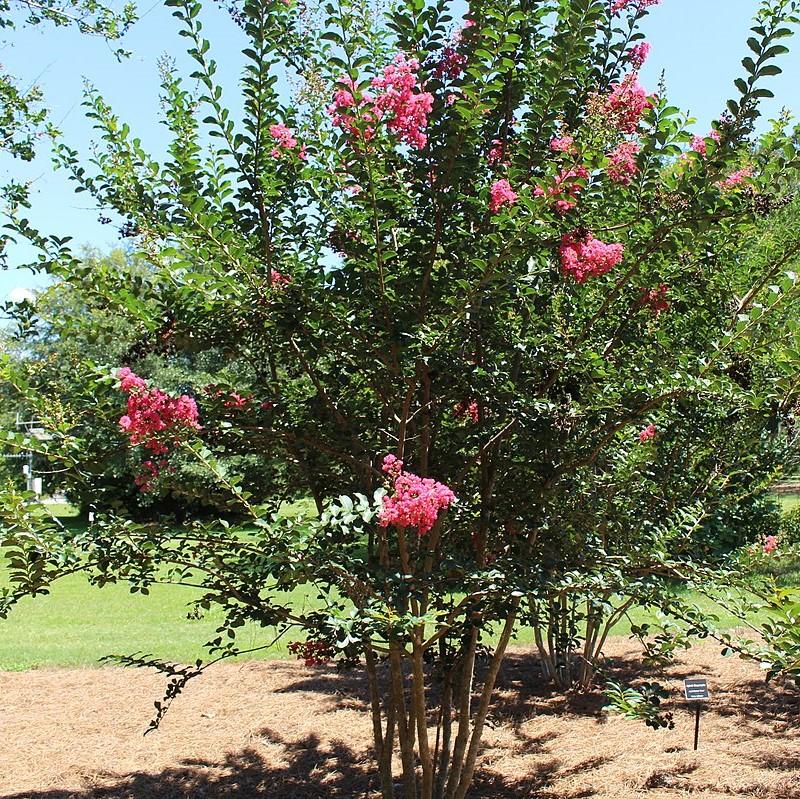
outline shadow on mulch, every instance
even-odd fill
[[[279,767],[270,764],[253,748],[229,754],[221,761],[187,760],[157,773],[97,774],[92,781],[102,780],[103,785],[88,785],[80,789],[52,789],[3,795],[0,799],[327,799],[331,797],[345,799],[371,799],[379,796],[379,786],[371,760],[356,752],[340,741],[333,741],[325,751],[320,748],[320,740],[312,735],[298,742],[286,743],[273,730],[263,729],[259,736],[283,747],[287,765]],[[484,799],[547,799],[545,789],[558,779],[599,767],[606,760],[597,757],[565,769],[557,758],[546,762],[525,778],[510,781],[498,775],[479,771],[470,795]],[[573,799],[592,796],[593,790],[569,797]],[[396,788],[397,799],[403,799],[399,784]]]
[[[513,652],[507,655],[498,677],[491,716],[498,723],[512,723],[529,718],[533,715],[559,715],[594,716],[601,724],[605,718],[602,709],[608,702],[599,689],[586,694],[564,694],[554,688],[543,676],[538,660],[529,654]],[[331,669],[323,673],[292,682],[280,689],[277,693],[308,692],[330,697],[331,712],[346,707],[369,710],[368,685],[360,672],[338,672]],[[609,659],[604,667],[624,684],[630,684],[647,676],[652,677],[652,667],[648,670],[635,655]],[[479,661],[476,665],[475,698],[479,696],[487,663]],[[433,706],[437,697],[437,690],[435,686],[428,691]],[[381,677],[386,678],[385,669]]]

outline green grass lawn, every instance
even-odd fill
[[[0,625],[0,670],[21,670],[43,667],[96,665],[105,654],[147,653],[163,659],[184,662],[207,657],[201,644],[215,636],[215,629],[222,618],[221,612],[213,609],[202,619],[187,619],[187,604],[194,590],[177,586],[153,586],[150,595],[131,594],[126,584],[109,585],[101,589],[89,585],[83,576],[73,575],[56,582],[50,595],[23,600]],[[274,637],[274,631],[251,625],[240,630],[237,639],[241,649],[265,644]],[[247,656],[260,659],[288,657],[287,644],[298,637],[290,632],[272,648]],[[297,591],[287,597],[297,609],[320,606],[315,593],[311,588]],[[516,643],[532,643],[531,630],[523,629],[518,632]],[[698,596],[692,598],[706,610],[719,611],[708,599]],[[721,625],[727,627],[736,626],[737,620],[732,616],[720,612]],[[630,625],[626,619],[615,628],[615,635],[629,635]],[[640,623],[648,617],[640,611],[633,614],[634,621]]]
[[[222,619],[221,611],[213,609],[202,619],[187,619],[187,602],[191,600],[194,590],[177,586],[153,586],[149,595],[131,594],[126,584],[109,585],[100,589],[89,585],[82,575],[71,575],[53,584],[51,595],[23,599],[6,620],[0,620],[0,670],[19,670],[48,666],[95,665],[103,655],[141,652],[180,662],[191,662],[200,657],[208,658],[201,645],[215,636],[215,630]],[[272,639],[275,631],[251,625],[240,630],[237,638],[240,648],[256,647]],[[297,609],[317,604],[313,589],[295,592],[287,597]],[[252,656],[264,658],[287,656],[286,645],[293,639],[288,633],[275,647]]]
[[[53,584],[50,595],[26,599],[13,609],[7,620],[0,620],[0,670],[21,670],[41,667],[95,665],[103,655],[145,653],[167,660],[188,662],[207,657],[202,645],[216,635],[215,630],[222,619],[222,612],[213,608],[201,619],[187,619],[188,604],[196,594],[194,589],[175,586],[153,586],[149,595],[131,594],[126,584],[109,585],[101,589],[91,586],[82,575],[72,575]],[[237,639],[241,649],[265,644],[274,637],[275,631],[250,625],[240,630]],[[302,609],[321,605],[313,588],[292,592],[287,598],[295,608]],[[287,644],[299,637],[290,632],[273,647],[248,656],[262,659],[288,656]],[[691,598],[704,609],[718,613],[722,627],[733,627],[738,623],[736,618],[722,611],[707,599],[698,595]],[[615,629],[615,635],[629,635],[631,623],[625,619]],[[516,643],[532,642],[531,630],[523,629],[518,632]],[[785,584],[800,584],[800,572],[793,572],[781,580]],[[306,502],[297,507],[287,508],[286,513],[311,510]],[[638,624],[647,619],[646,614],[637,610],[632,618]]]
[[[792,510],[800,505],[800,494],[794,493],[785,493],[783,494],[777,494],[776,496],[783,512],[786,512]]]

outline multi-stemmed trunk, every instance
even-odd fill
[[[383,799],[395,798],[395,755],[399,753],[399,771],[403,799],[464,799],[473,778],[482,734],[499,670],[516,621],[519,599],[512,599],[489,661],[475,672],[481,633],[492,626],[480,611],[488,596],[483,589],[459,599],[438,623],[424,622],[438,591],[449,595],[458,588],[439,578],[442,517],[428,534],[422,537],[403,528],[380,528],[374,542],[375,554],[385,574],[404,574],[403,581],[387,581],[382,587],[382,602],[389,617],[412,619],[408,626],[387,625],[379,634],[364,638],[363,647],[370,693],[374,745]]]
[[[370,692],[374,742],[383,799],[395,799],[393,757],[399,752],[402,793],[403,799],[464,799],[473,778],[482,736],[496,680],[516,619],[515,605],[505,621],[491,657],[476,677],[476,657],[479,640],[479,628],[474,626],[465,636],[456,657],[446,667],[438,669],[435,681],[425,666],[427,649],[438,646],[436,640],[423,641],[423,629],[416,629],[405,642],[395,641],[388,644],[388,670],[379,669],[377,652],[371,643],[365,643],[366,663]]]
[[[612,610],[598,609],[604,608],[612,596],[612,592],[605,593],[598,602],[579,594],[571,595],[564,590],[542,598],[531,598],[529,602],[532,627],[543,675],[560,690],[588,691],[593,685],[606,641],[612,629],[621,619],[634,600],[629,598]]]

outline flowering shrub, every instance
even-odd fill
[[[633,8],[635,11],[640,12],[645,10],[651,6],[658,5],[662,0],[612,0],[611,10],[612,14],[619,13],[629,8]]]
[[[569,135],[564,135],[562,136],[553,138],[550,142],[550,149],[555,152],[564,153],[574,153],[574,138]]]
[[[691,149],[704,157],[707,155],[707,140],[709,139],[717,143],[719,143],[721,139],[721,135],[718,130],[714,129],[708,133],[707,137],[696,135],[693,136],[691,142]]]
[[[278,123],[270,126],[269,131],[270,135],[276,143],[271,152],[272,158],[279,158],[282,152],[293,152],[297,147],[297,140],[290,129],[283,123]],[[296,153],[297,157],[303,160],[307,159],[305,144]]]
[[[224,393],[202,395],[202,431],[194,403],[169,397],[126,374],[135,440],[171,447],[176,438],[195,471],[231,500],[219,518],[137,527],[110,505],[91,533],[53,563],[103,564],[103,578],[134,579],[139,588],[161,578],[203,584],[202,606],[220,605],[225,619],[208,647],[215,658],[242,653],[236,634],[248,621],[264,628],[297,629],[366,673],[382,799],[402,794],[419,799],[465,799],[477,766],[497,675],[515,628],[529,624],[546,674],[562,686],[588,686],[610,628],[636,604],[660,609],[671,618],[692,617],[674,584],[711,583],[720,563],[707,521],[762,488],[793,457],[798,345],[791,320],[798,310],[797,133],[782,119],[756,137],[758,105],[795,13],[791,0],[765,0],[746,48],[754,52],[719,124],[720,142],[695,156],[685,115],[639,84],[635,65],[647,54],[635,25],[654,3],[560,2],[474,4],[458,36],[447,6],[401,1],[373,14],[348,0],[326,4],[310,26],[300,6],[245,0],[237,18],[247,41],[241,119],[223,106],[196,0],[169,0],[196,61],[197,99],[168,68],[162,78],[170,158],[156,163],[96,92],[87,98],[100,140],[90,164],[65,145],[58,156],[82,188],[125,220],[127,237],[149,267],[135,302],[125,281],[98,281],[86,300],[130,318],[143,339],[121,362],[143,370],[155,359],[195,365],[200,385],[218,385]],[[87,387],[63,417],[51,420],[50,458],[65,457],[65,471],[82,477],[82,409],[93,404],[109,430],[120,415],[101,364],[81,361]],[[192,487],[163,470],[151,490],[178,510],[191,508]],[[85,279],[81,266],[45,237],[43,261],[67,282]],[[238,464],[272,464],[258,493],[244,487]],[[322,610],[292,607],[293,592],[310,583],[319,589]],[[316,513],[295,518],[278,511],[298,495],[313,498]],[[733,191],[720,185],[745,163],[754,165],[745,188]],[[322,651],[297,645],[297,654],[315,661]]]
[[[656,435],[656,429],[655,425],[651,424],[645,428],[638,434],[638,438],[640,443],[645,443],[654,439]]]
[[[128,395],[126,413],[119,420],[119,427],[128,435],[131,446],[143,445],[148,452],[155,456],[165,456],[170,450],[187,432],[200,430],[197,405],[194,399],[185,395],[173,398],[157,388],[150,388],[145,380],[138,376],[129,367],[123,367],[117,373],[120,389]],[[146,458],[142,464],[142,470],[135,478],[136,485],[143,492],[151,491],[162,470],[167,466],[167,461],[162,457],[158,460]]]
[[[427,125],[427,116],[432,109],[433,95],[419,90],[416,74],[421,66],[416,59],[408,59],[402,53],[395,56],[393,63],[384,67],[381,75],[372,79],[371,86],[379,91],[374,94],[362,92],[358,101],[355,96],[357,92],[353,81],[345,76],[341,81],[346,86],[335,93],[333,105],[327,109],[335,124],[354,136],[369,141],[374,137],[377,123],[384,121],[388,131],[397,135],[399,140],[416,149],[422,149],[428,140],[424,132]],[[366,127],[360,128],[359,122],[366,123]]]
[[[635,133],[646,110],[652,107],[652,101],[647,95],[645,90],[638,82],[638,77],[636,73],[631,73],[620,82],[612,86],[610,93],[605,96],[595,96],[590,102],[589,110],[591,114],[600,118],[607,124],[622,133],[629,134]]]
[[[651,45],[646,42],[641,42],[630,49],[628,56],[628,60],[632,68],[637,71],[643,66],[647,59],[651,49]]]
[[[742,183],[753,175],[753,168],[750,166],[735,171],[725,178],[717,182],[716,184],[721,190],[726,190],[734,188]]]
[[[534,191],[534,197],[547,197],[554,200],[553,207],[558,214],[562,216],[577,206],[577,199],[583,187],[582,181],[589,180],[589,171],[583,166],[577,166],[570,169],[561,170],[555,177],[554,182],[546,191],[537,186]]]

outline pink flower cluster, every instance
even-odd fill
[[[765,537],[763,548],[763,552],[766,554],[770,554],[778,549],[779,544],[777,536],[771,535]]]
[[[126,414],[119,419],[120,428],[128,435],[131,446],[142,444],[153,456],[164,456],[183,432],[200,429],[197,406],[194,399],[184,394],[174,399],[157,388],[149,388],[147,382],[126,366],[117,372],[121,390],[128,395]],[[160,473],[168,464],[163,458],[159,460],[147,459],[142,462],[142,471],[133,479],[142,492],[150,491]]]
[[[612,0],[611,13],[614,14],[621,12],[631,6],[635,7],[637,11],[644,10],[651,6],[654,6],[659,4],[661,0]]]
[[[422,478],[412,473],[403,471],[403,461],[389,454],[383,461],[383,470],[393,482],[394,494],[383,497],[383,505],[379,517],[379,526],[415,527],[420,536],[430,532],[437,520],[440,512],[448,508],[456,499],[455,495],[449,487],[430,478]]]
[[[371,86],[379,91],[374,96],[364,91],[359,100],[355,98],[355,84],[350,78],[343,77],[340,82],[345,86],[334,94],[334,103],[327,109],[335,125],[346,131],[351,135],[368,141],[375,137],[375,125],[385,120],[386,128],[403,142],[416,149],[423,149],[428,139],[423,132],[427,125],[427,118],[433,107],[433,95],[419,90],[416,73],[419,69],[419,62],[415,59],[408,59],[401,53],[395,57],[393,63],[385,67],[381,76],[373,78]],[[358,120],[367,123],[362,132],[359,127]]]
[[[622,261],[624,250],[622,243],[607,244],[597,239],[590,233],[583,235],[572,233],[563,236],[559,250],[562,272],[571,276],[579,283],[583,283],[587,278],[600,276],[608,272]]]
[[[504,205],[513,206],[519,196],[513,190],[507,179],[502,179],[495,182],[490,189],[490,197],[489,208],[492,213],[497,213]]]
[[[291,277],[284,274],[274,268],[270,270],[270,276],[272,287],[281,288],[291,283]]]
[[[454,407],[453,412],[454,416],[459,419],[464,418],[468,419],[474,423],[478,423],[479,419],[479,407],[477,401],[473,400],[462,400]]]
[[[508,161],[505,155],[506,145],[501,139],[494,139],[492,142],[492,146],[487,154],[487,161],[489,165],[493,165],[501,163],[505,166],[508,166]]]
[[[657,431],[655,425],[651,424],[639,432],[638,436],[640,443],[645,443],[654,439]]]
[[[589,111],[594,116],[598,116],[615,129],[623,133],[635,133],[644,111],[653,106],[644,89],[638,82],[638,75],[634,72],[625,77],[621,83],[613,85],[610,92],[606,96],[596,97],[590,100]]]
[[[669,309],[669,303],[667,299],[668,287],[666,284],[661,284],[657,287],[652,289],[642,288],[639,300],[639,305],[643,307],[647,307],[652,313],[657,314],[665,311]]]
[[[119,420],[120,428],[128,434],[131,445],[143,444],[146,449],[156,455],[166,454],[169,450],[168,442],[174,441],[181,432],[200,429],[197,406],[194,399],[184,394],[175,399],[157,388],[149,388],[147,382],[131,371],[127,366],[119,370],[120,389],[128,394],[127,411]]]
[[[283,123],[278,123],[270,126],[269,131],[270,135],[276,143],[271,152],[272,158],[279,158],[283,152],[293,152],[297,146],[297,140],[292,131]],[[307,160],[305,144],[296,153],[297,157],[303,160]]]
[[[721,141],[721,135],[718,130],[712,129],[706,137],[698,135],[694,135],[690,145],[691,149],[704,157],[707,155],[707,143],[706,139],[709,138],[716,142]]]
[[[726,178],[717,182],[716,185],[723,190],[728,190],[734,188],[753,175],[753,166],[749,166],[734,172]]]
[[[624,141],[609,153],[609,164],[607,168],[607,174],[612,181],[622,185],[630,185],[632,178],[639,172],[636,157],[639,153],[641,148],[637,143],[629,141]]]
[[[632,47],[628,53],[628,61],[634,70],[639,70],[643,66],[647,59],[651,49],[651,45],[647,42],[641,42],[641,43]]]
[[[569,134],[559,137],[554,137],[550,142],[550,148],[553,152],[572,153],[575,151],[574,144],[574,138]]]
[[[406,60],[405,54],[399,54],[394,58],[394,63],[384,68],[383,75],[372,80],[372,86],[381,90],[374,100],[373,106],[379,117],[386,113],[392,115],[387,124],[387,128],[398,135],[399,139],[415,149],[422,149],[427,141],[427,137],[422,131],[427,127],[427,116],[433,107],[433,95],[426,92],[415,92],[417,85],[416,73],[419,68],[419,62],[415,59]]]
[[[548,197],[555,200],[554,209],[562,216],[575,207],[577,203],[577,199],[583,187],[579,181],[589,179],[589,170],[583,166],[578,166],[573,168],[561,170],[556,176],[552,186],[545,190],[538,186],[534,189],[533,196],[538,197]]]
[[[442,51],[440,59],[433,69],[433,74],[438,78],[446,77],[452,79],[457,79],[463,72],[467,64],[467,57],[463,54],[458,52],[454,46],[445,46]]]

